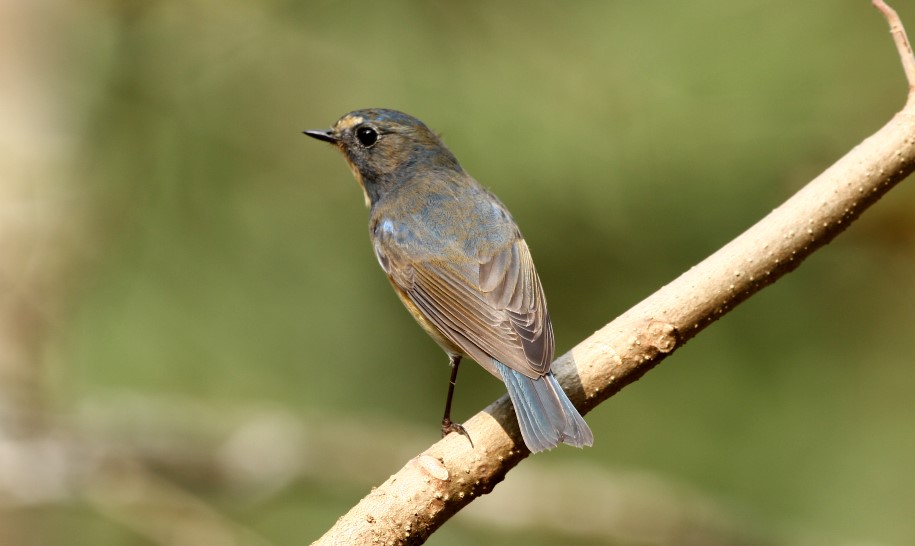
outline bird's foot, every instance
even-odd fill
[[[452,422],[450,418],[444,418],[442,421],[441,431],[442,429],[442,437],[445,437],[448,433],[455,432],[466,437],[470,443],[472,449],[474,447],[473,442],[469,434],[462,424]]]

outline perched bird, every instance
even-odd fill
[[[463,170],[454,155],[426,125],[405,113],[386,109],[364,109],[346,114],[329,130],[306,130],[304,134],[332,144],[341,151],[364,192],[370,212],[370,237],[378,261],[403,303],[421,326],[447,353],[452,367],[441,433],[458,432],[470,438],[463,426],[450,420],[451,401],[461,356],[468,356],[506,384],[525,443],[532,453],[552,448],[562,442],[577,447],[591,446],[594,435],[550,371],[554,348],[553,331],[542,288],[526,243],[511,215],[500,201]]]

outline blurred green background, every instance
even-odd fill
[[[7,72],[5,140],[6,221],[29,229],[7,230],[6,284],[30,312],[26,336],[8,335],[20,348],[18,384],[6,382],[7,405],[26,409],[4,420],[6,452],[31,454],[0,475],[0,543],[29,545],[306,544],[422,448],[436,440],[447,379],[446,359],[403,310],[372,256],[361,192],[337,152],[300,134],[362,107],[406,110],[440,133],[466,169],[508,204],[531,246],[548,297],[560,354],[743,231],[889,119],[904,104],[906,85],[886,23],[866,0],[521,3],[239,0],[18,2],[3,7]],[[592,450],[559,449],[524,462],[495,491],[449,521],[428,544],[912,544],[915,540],[915,212],[915,191],[908,180],[796,271],[727,315],[654,371],[587,416],[597,440]],[[456,417],[468,418],[505,391],[477,366],[465,366],[457,392]],[[896,0],[904,21],[915,30],[915,8]],[[7,315],[22,319],[21,307],[7,307]]]

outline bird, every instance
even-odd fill
[[[528,246],[511,214],[498,198],[469,175],[439,137],[418,119],[397,110],[376,108],[353,111],[341,117],[330,129],[305,130],[303,134],[334,145],[343,155],[363,191],[369,214],[369,231],[375,256],[401,301],[423,329],[447,354],[451,369],[442,427],[442,437],[454,431],[467,437],[473,450],[473,443],[464,426],[451,420],[451,406],[460,360],[468,356],[506,385],[525,445],[533,453],[553,448],[562,443],[577,447],[592,446],[593,433],[551,372],[554,349],[554,334],[544,295]]]

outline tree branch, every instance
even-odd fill
[[[901,21],[896,12],[882,0],[872,0],[873,5],[877,8],[886,19],[890,26],[890,30],[897,48],[909,86],[908,100],[911,101],[915,95],[915,57]]]
[[[583,414],[647,372],[691,338],[746,299],[800,265],[803,260],[847,228],[860,214],[915,169],[915,60],[898,17],[882,0],[873,2],[889,22],[909,84],[908,104],[883,127],[853,149],[791,198],[730,243],[577,345],[553,364],[554,372]],[[489,493],[507,472],[530,453],[524,448],[509,398],[504,396],[463,424],[474,438],[475,450],[460,435],[449,435],[414,458],[343,516],[316,544],[420,544],[445,521],[478,496]]]

